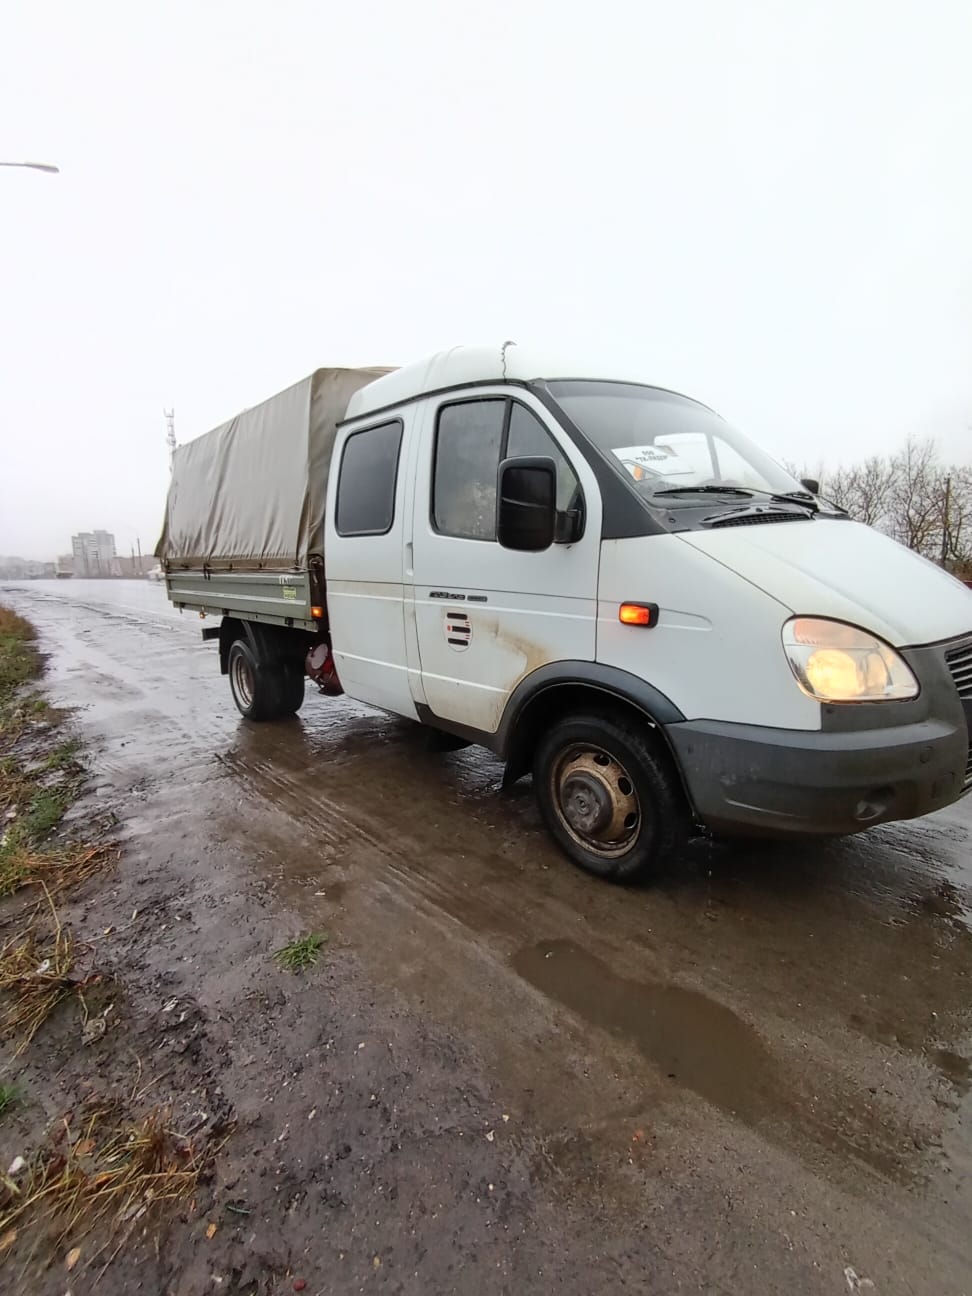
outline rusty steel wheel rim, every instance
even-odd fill
[[[641,807],[633,779],[620,761],[604,749],[591,744],[576,744],[567,748],[554,763],[551,775],[552,801],[559,819],[570,836],[585,849],[607,859],[616,858],[626,853],[634,843],[642,822]]]
[[[232,666],[232,681],[234,693],[244,708],[248,708],[252,705],[253,697],[253,679],[249,664],[241,652],[234,655]]]

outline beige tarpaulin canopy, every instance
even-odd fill
[[[322,369],[275,396],[176,450],[163,530],[155,555],[176,568],[279,566],[303,568],[312,556],[323,555],[325,506],[329,465],[338,422],[343,418],[351,395],[389,370],[373,369]]]

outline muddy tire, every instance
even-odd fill
[[[688,813],[681,786],[667,756],[657,745],[650,731],[624,718],[581,715],[556,722],[543,736],[534,755],[534,788],[547,827],[571,862],[597,876],[623,884],[648,877],[659,862],[679,849],[687,837]]]
[[[278,668],[280,676],[279,688],[280,692],[280,708],[279,715],[284,716],[293,716],[301,709],[305,696],[305,672],[301,664],[288,663]]]
[[[232,695],[237,708],[244,717],[253,721],[267,721],[294,713],[299,705],[292,684],[288,695],[284,677],[285,668],[278,663],[269,663],[258,658],[247,641],[238,638],[231,646],[228,659],[228,673]],[[285,705],[290,700],[295,704],[288,710]],[[303,682],[301,678],[301,701],[303,696]]]

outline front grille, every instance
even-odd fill
[[[960,697],[966,701],[972,701],[972,637],[946,651],[945,662]],[[972,735],[971,733],[963,785],[965,791],[972,789]],[[965,712],[968,716],[968,707]]]
[[[736,526],[759,525],[767,523],[805,521],[809,519],[806,513],[796,513],[780,511],[768,511],[764,513],[747,514],[737,517],[730,514],[724,517],[709,518],[703,519],[711,528]]]
[[[946,664],[960,696],[964,699],[972,699],[972,638],[946,652],[945,657]]]

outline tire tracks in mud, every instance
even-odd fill
[[[344,860],[343,886],[354,885],[349,873],[367,866],[369,887],[382,889],[404,917],[419,912],[448,938],[450,933],[473,933],[477,954],[491,958],[505,974],[512,973],[537,996],[567,1012],[575,1021],[600,1030],[639,1053],[666,1086],[663,1101],[677,1101],[688,1090],[820,1173],[844,1184],[847,1158],[876,1177],[906,1184],[921,1182],[921,1172],[901,1151],[918,1146],[929,1134],[915,1127],[902,1128],[888,1117],[874,1122],[875,1095],[863,1103],[860,1094],[837,1082],[837,1077],[818,1077],[810,1090],[796,1067],[729,1006],[697,990],[618,977],[604,961],[573,941],[537,941],[537,923],[529,907],[510,904],[511,871],[503,859],[476,851],[477,874],[487,873],[487,886],[479,876],[474,899],[456,868],[457,856],[428,851],[428,843],[396,822],[394,843],[386,822],[363,813],[359,803],[330,777],[326,792],[278,767],[273,760],[228,753],[217,759],[248,793],[309,824],[313,837],[331,856],[330,868]],[[516,951],[508,958],[480,939],[485,936],[516,943]],[[581,1130],[588,1137],[617,1122],[617,1111]],[[457,834],[444,832],[443,840],[454,843]],[[718,1058],[708,1052],[714,1043]]]

